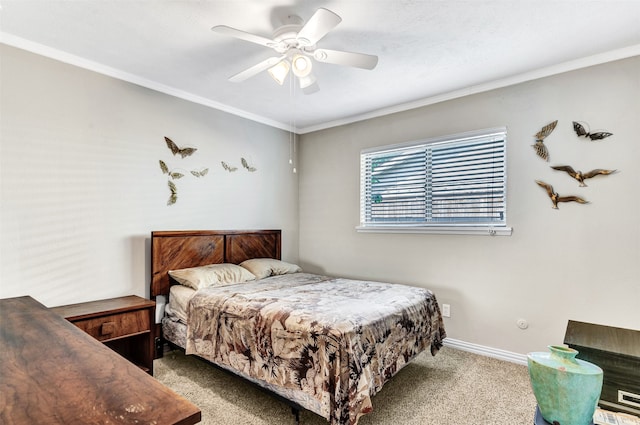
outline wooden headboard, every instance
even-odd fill
[[[235,230],[229,231],[207,230],[198,230],[194,231],[152,231],[151,236],[151,283],[150,294],[153,299],[159,295],[168,295],[171,283],[167,271],[172,270],[218,263],[229,263],[238,264],[248,259],[255,258],[270,258],[281,259],[281,230]]]

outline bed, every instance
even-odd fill
[[[446,335],[441,314],[434,294],[426,289],[403,285],[332,277],[306,273],[296,265],[281,261],[281,230],[251,230],[246,231],[153,231],[151,243],[152,270],[151,297],[169,297],[162,323],[163,338],[184,349],[186,353],[198,356],[259,386],[286,400],[296,409],[303,408],[324,417],[332,425],[356,425],[361,416],[372,411],[371,399],[393,375],[420,353],[428,349],[435,356]],[[192,284],[208,279],[211,267],[221,270],[212,283]],[[230,271],[233,275],[225,281],[216,280]]]

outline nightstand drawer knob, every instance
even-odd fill
[[[102,324],[101,329],[101,335],[109,335],[115,332],[115,322],[106,322]]]

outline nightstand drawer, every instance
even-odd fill
[[[153,371],[155,318],[155,301],[142,298],[134,295],[55,307],[52,310],[72,323],[80,329],[103,343],[152,375]]]
[[[104,341],[138,333],[150,332],[149,313],[147,310],[140,310],[104,316],[96,318],[74,321],[75,325],[98,340]]]

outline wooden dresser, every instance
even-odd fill
[[[36,424],[59,425],[147,424],[166,425],[189,425],[198,423],[201,419],[201,412],[197,407],[162,384],[147,373],[65,319],[30,297],[0,299],[0,423],[6,425],[27,425]]]
[[[63,317],[87,333],[111,348],[153,376],[154,340],[155,302],[136,296],[121,297],[56,307],[50,309]]]
[[[640,415],[640,330],[627,329],[602,325],[569,320],[565,336],[564,343],[578,351],[577,358],[596,364],[603,369],[603,385],[599,403],[602,408],[634,415]]]

